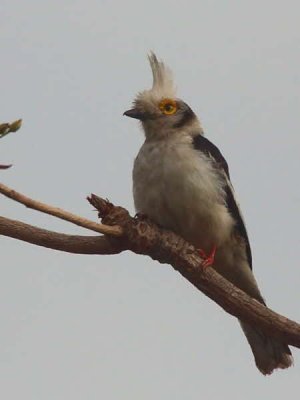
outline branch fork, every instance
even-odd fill
[[[203,268],[201,258],[198,251],[190,244],[173,232],[160,228],[146,218],[132,218],[124,208],[116,206],[109,202],[93,194],[87,199],[98,211],[102,223],[96,223],[63,210],[31,199],[11,189],[0,183],[0,193],[31,208],[51,215],[88,229],[103,234],[95,236],[82,236],[68,235],[50,231],[0,216],[0,234],[41,246],[72,253],[83,254],[117,254],[128,249],[138,254],[147,255],[161,263],[169,264],[197,288],[214,301],[230,314],[250,324],[259,326],[260,329],[290,345],[300,348],[300,324],[276,313],[249,296],[222,277],[212,268]]]

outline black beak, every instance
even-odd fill
[[[123,115],[128,116],[128,117],[138,119],[142,121],[146,119],[147,118],[147,114],[144,112],[140,111],[137,109],[133,108],[133,109],[128,110],[123,113]]]

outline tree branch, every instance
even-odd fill
[[[106,234],[113,236],[122,236],[122,230],[117,226],[108,226],[83,218],[72,213],[66,211],[60,208],[54,207],[38,201],[32,199],[12,189],[1,183],[0,184],[0,192],[7,197],[12,199],[24,205],[29,208],[34,209],[67,221],[77,225],[99,233]]]
[[[202,260],[194,247],[172,232],[159,228],[150,221],[142,218],[131,218],[127,210],[121,207],[117,207],[93,194],[88,200],[99,211],[99,215],[102,219],[103,224],[97,224],[105,233],[113,232],[104,236],[94,237],[66,235],[42,229],[16,221],[0,217],[0,234],[8,236],[42,246],[74,253],[89,254],[115,254],[125,250],[130,250],[138,254],[147,255],[161,263],[169,263],[196,287],[222,307],[228,313],[253,325],[257,325],[268,334],[279,338],[286,343],[300,348],[300,325],[280,315],[269,309],[237,288],[221,276],[212,268],[201,268]],[[47,206],[27,198],[0,184],[0,191],[9,197],[31,207],[74,223],[95,230],[93,225],[77,223],[83,219],[62,210]]]
[[[124,246],[122,245],[122,241],[109,236],[87,236],[71,235],[55,232],[40,228],[18,221],[6,218],[0,216],[0,235],[6,236],[39,246],[76,254],[100,254],[102,255],[117,254],[124,250]]]
[[[169,264],[197,288],[214,301],[230,314],[253,325],[257,325],[271,336],[276,336],[286,343],[300,348],[300,325],[293,321],[271,310],[236,287],[211,268],[202,268],[202,261],[197,250],[193,246],[171,231],[160,229],[150,221],[143,219],[131,218],[127,210],[121,207],[107,206],[108,202],[92,194],[87,200],[98,210],[103,222],[109,225],[118,223],[123,229],[127,238],[129,249],[138,254],[147,255],[161,263]]]

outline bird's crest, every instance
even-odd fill
[[[151,91],[153,95],[158,97],[175,98],[176,96],[176,89],[173,80],[172,72],[169,67],[165,65],[162,61],[159,61],[154,53],[150,52],[148,56],[153,76],[153,83]]]

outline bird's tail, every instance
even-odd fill
[[[251,347],[255,360],[256,366],[264,375],[268,375],[272,373],[274,369],[280,368],[283,369],[290,367],[293,363],[293,359],[289,348],[287,345],[275,338],[268,336],[258,329],[252,326],[247,323],[240,321],[241,326],[246,336],[247,340]]]

